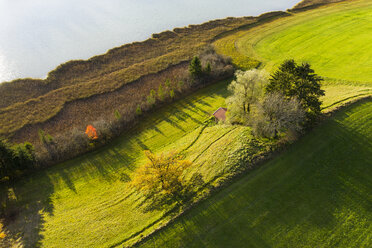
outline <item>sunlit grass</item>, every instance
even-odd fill
[[[22,232],[23,242],[29,244],[39,243],[46,247],[103,247],[121,243],[130,244],[136,240],[142,235],[146,235],[157,227],[169,220],[170,216],[162,217],[169,209],[149,211],[145,211],[146,203],[141,195],[128,188],[127,183],[134,169],[145,162],[144,149],[150,149],[155,153],[166,152],[172,150],[184,151],[187,159],[194,160],[194,167],[189,173],[197,171],[204,175],[206,183],[217,176],[223,176],[223,164],[214,163],[216,159],[224,160],[226,152],[214,152],[219,147],[226,146],[234,140],[238,132],[233,133],[234,128],[223,128],[218,125],[205,128],[203,133],[199,133],[205,122],[218,107],[225,106],[225,98],[228,93],[226,88],[229,81],[224,81],[208,87],[186,98],[164,107],[144,119],[139,125],[120,137],[111,144],[101,149],[35,174],[22,180],[14,186],[18,201],[17,205],[20,210],[17,220],[6,227],[15,236],[17,230]],[[193,155],[203,153],[203,157],[196,159]],[[207,155],[213,150],[213,155]]]
[[[371,209],[372,193],[372,100],[357,103],[341,111],[311,132],[287,151],[191,210],[171,225],[157,233],[138,247],[325,247],[372,247],[372,213]]]
[[[214,42],[218,52],[231,56],[236,64],[245,69],[251,60],[257,60],[262,62],[262,67],[271,73],[283,60],[292,58],[299,62],[309,62],[318,74],[325,77],[325,85],[326,95],[323,99],[323,108],[327,110],[338,105],[336,102],[342,103],[346,101],[371,94],[372,88],[372,32],[372,14],[372,1],[361,0],[357,1],[348,1],[323,7],[313,10],[293,14],[247,30],[242,30]]]

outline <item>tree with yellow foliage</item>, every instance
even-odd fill
[[[191,161],[182,160],[178,154],[174,152],[172,152],[166,155],[164,154],[157,156],[150,151],[145,151],[145,154],[149,161],[145,165],[138,168],[131,183],[133,187],[143,192],[147,196],[157,195],[159,194],[172,197],[179,201],[185,188],[186,184],[185,180],[183,176],[184,171],[192,165]]]
[[[0,240],[4,239],[7,235],[5,233],[3,230],[3,226],[0,222]]]

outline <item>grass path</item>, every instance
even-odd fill
[[[218,52],[231,56],[235,64],[246,69],[256,65],[251,61],[261,61],[261,67],[272,72],[283,60],[292,58],[300,62],[309,62],[318,74],[326,78],[324,86],[327,95],[323,98],[323,109],[330,110],[335,106],[334,102],[343,103],[352,98],[363,97],[372,93],[372,2],[368,0],[355,0],[329,5],[316,9],[298,13],[269,22],[247,30],[242,30],[216,41],[215,46]]]
[[[173,224],[157,233],[138,247],[306,247],[372,247],[372,102],[371,98],[348,107],[318,127],[281,155],[205,201],[180,218]]]

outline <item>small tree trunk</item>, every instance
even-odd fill
[[[276,139],[278,136],[278,132],[276,128],[274,131],[274,138]]]

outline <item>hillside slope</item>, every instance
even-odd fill
[[[233,158],[233,151],[243,143],[240,136],[244,134],[245,140],[251,138],[249,128],[217,125],[208,126],[204,123],[217,108],[224,106],[229,81],[222,81],[174,103],[164,107],[149,115],[127,133],[122,135],[112,143],[94,152],[27,176],[13,184],[0,183],[0,206],[6,205],[13,216],[10,221],[0,220],[5,226],[9,237],[28,247],[33,247],[38,244],[44,247],[109,247],[115,244],[129,245],[151,232],[171,219],[173,215],[168,213],[174,206],[162,209],[147,210],[148,204],[140,193],[127,186],[134,170],[145,162],[144,150],[150,150],[155,153],[166,152],[173,150],[182,151],[186,157],[195,163],[188,173],[191,175],[196,172],[201,173],[206,188],[217,185],[236,170],[236,164],[227,162]],[[231,149],[220,150],[221,147],[230,147]]]
[[[324,103],[323,108],[333,107],[338,103],[354,98],[366,96],[372,93],[372,73],[370,69],[372,65],[372,18],[371,14],[372,8],[372,2],[367,0],[357,0],[355,1],[344,1],[304,12],[294,13],[293,15],[281,18],[265,24],[244,29],[218,40],[214,43],[218,52],[232,57],[235,64],[240,67],[247,68],[252,60],[261,61],[261,67],[271,72],[285,59],[294,59],[300,62],[309,62],[318,74],[326,78],[324,86],[327,95],[323,98]]]
[[[305,247],[346,247],[365,248],[372,247],[372,98],[346,108],[314,130],[284,153],[199,205],[180,218],[173,224],[154,235],[139,247]]]

